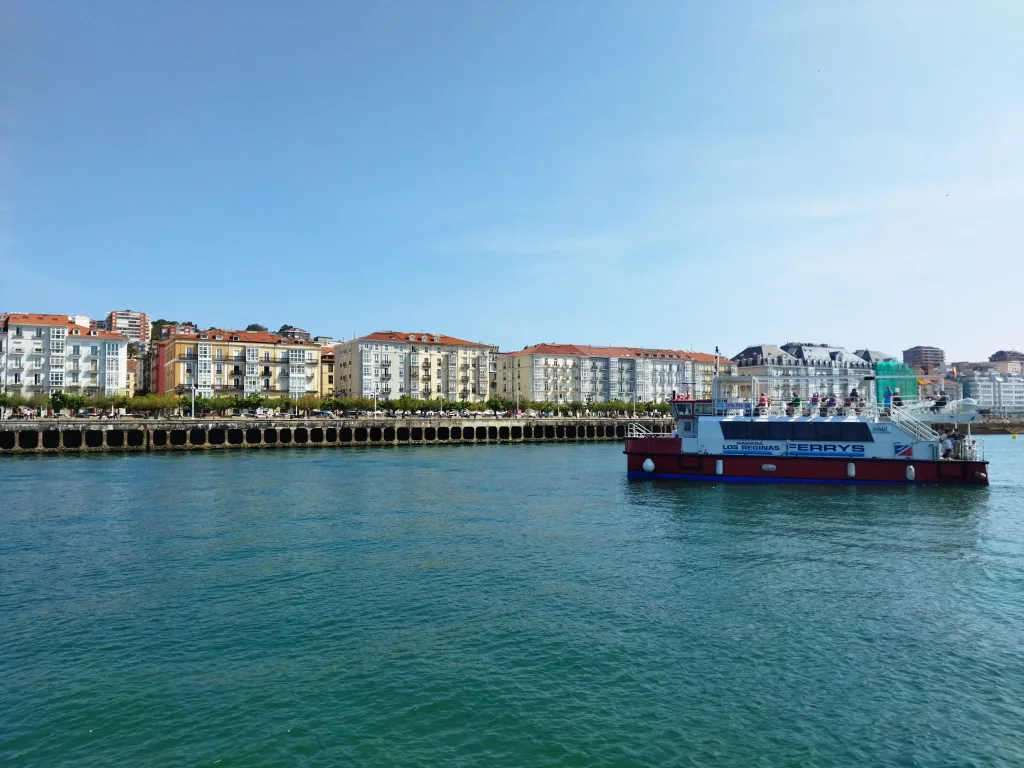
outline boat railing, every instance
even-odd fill
[[[670,435],[664,433],[652,431],[640,423],[631,422],[626,425],[626,438],[630,439],[670,437]]]
[[[892,406],[889,411],[892,422],[919,440],[926,441],[933,441],[939,439],[939,435],[926,424],[918,419],[904,406]]]

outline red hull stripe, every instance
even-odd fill
[[[873,459],[769,457],[755,456],[678,454],[641,452],[629,452],[627,456],[628,476],[632,478],[655,477],[666,479],[697,480],[730,482],[872,484],[932,484],[989,485],[987,461],[897,460]],[[655,464],[651,472],[644,471],[644,463],[648,458]],[[906,469],[911,465],[914,469],[914,480],[908,480]],[[722,475],[716,473],[718,461],[722,461]],[[853,464],[853,477],[849,477],[849,467]]]

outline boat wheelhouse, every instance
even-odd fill
[[[866,386],[863,398],[858,388],[805,402],[798,395],[774,400],[766,394],[784,384],[775,376],[770,383],[750,376],[716,377],[711,399],[696,400],[684,395],[670,401],[676,428],[671,436],[650,433],[638,425],[631,425],[626,437],[628,477],[740,482],[877,484],[906,483],[988,485],[988,469],[983,446],[967,432],[944,439],[907,407],[875,401],[873,386]],[[830,392],[827,379],[816,377],[822,392]]]

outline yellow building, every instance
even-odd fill
[[[317,344],[269,333],[212,329],[188,335],[177,335],[160,342],[154,347],[152,385],[155,392],[162,393],[172,392],[179,387],[190,388],[195,385],[198,394],[207,397],[236,395],[244,397],[256,394],[264,397],[296,399],[308,395],[321,395],[321,348]]]
[[[453,402],[485,402],[491,395],[495,352],[489,345],[442,335],[381,331],[335,345],[335,394],[340,397],[372,397],[396,399],[406,395],[416,399],[441,399]]]
[[[333,348],[328,348],[321,351],[320,375],[320,390],[321,396],[325,398],[334,396],[335,392],[335,378],[334,374],[335,354]]]

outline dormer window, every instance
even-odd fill
[[[218,334],[213,337],[217,340],[223,340],[223,335],[219,334]]]
[[[434,343],[439,343],[440,341],[439,337],[435,336],[433,340],[434,340]]]
[[[199,334],[199,336],[200,339],[205,339],[209,338],[208,334],[204,333]]]
[[[97,336],[98,334],[96,330],[90,330],[90,336]]]
[[[239,341],[239,337],[236,335],[232,335],[231,338],[232,341]]]
[[[413,342],[416,340],[414,335],[409,334],[408,340]]]
[[[76,328],[72,330],[73,335],[79,335],[80,333],[79,329]]]

